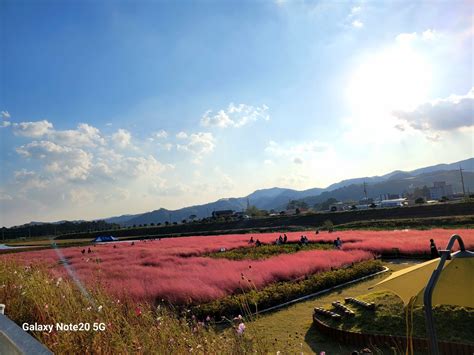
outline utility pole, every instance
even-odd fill
[[[368,205],[368,200],[367,195],[366,182],[364,181],[363,185],[364,189],[365,200],[367,207]]]
[[[461,166],[460,165],[459,171],[460,169],[461,182],[462,184],[463,196],[466,197],[465,187],[463,177],[463,170]]]

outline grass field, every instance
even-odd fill
[[[351,346],[347,346],[337,343],[326,337],[318,333],[317,329],[313,326],[312,316],[314,307],[324,307],[334,301],[342,300],[346,297],[354,297],[366,294],[369,292],[368,288],[378,282],[389,276],[389,273],[385,273],[371,279],[331,292],[316,298],[299,303],[269,314],[260,316],[256,321],[248,324],[248,329],[251,331],[255,330],[262,336],[264,340],[271,343],[274,349],[287,348],[290,354],[318,354],[322,351],[326,351],[327,354],[349,354],[354,350],[361,350]],[[392,262],[383,264],[390,268],[390,271],[396,271],[413,265],[413,262],[405,261],[401,263]],[[390,353],[386,348],[384,353]],[[404,331],[405,327],[400,330]]]
[[[370,333],[387,334],[405,336],[405,326],[406,322],[404,305],[401,299],[393,293],[381,289],[372,291],[357,298],[366,302],[374,302],[376,306],[374,311],[368,310],[352,305],[348,305],[354,312],[354,317],[343,317],[342,322],[324,318],[324,322],[333,327],[350,331]],[[465,342],[474,343],[474,329],[471,324],[474,324],[474,309],[455,306],[436,306],[433,311],[436,322],[436,328],[439,340],[454,342]],[[426,331],[424,319],[423,307],[415,306],[413,314],[414,321],[413,326],[413,337],[426,337]],[[326,304],[325,309],[335,309],[331,304]],[[344,299],[340,299],[341,302],[344,303]]]
[[[41,270],[48,270],[41,281],[25,271],[23,281],[5,272],[2,277],[11,284],[0,289],[0,301],[5,300],[18,321],[40,317],[49,317],[52,310],[49,300],[57,296],[50,286],[68,278],[65,265],[74,272],[75,276],[105,308],[117,306],[114,300],[125,300],[128,306],[125,313],[115,309],[110,311],[124,323],[136,312],[149,314],[151,319],[144,323],[132,321],[129,332],[136,326],[143,332],[143,327],[156,326],[149,323],[154,317],[170,319],[170,327],[192,338],[192,344],[180,343],[178,349],[182,351],[182,346],[197,346],[195,337],[189,334],[187,328],[205,319],[205,313],[194,312],[200,317],[190,320],[190,313],[176,313],[188,309],[191,313],[198,305],[205,312],[205,305],[211,304],[207,314],[220,316],[222,310],[231,310],[231,316],[240,310],[251,309],[246,303],[250,301],[267,307],[347,281],[380,269],[373,260],[375,254],[391,253],[396,249],[405,256],[429,253],[429,239],[433,238],[439,247],[444,247],[451,234],[458,233],[463,237],[467,248],[474,248],[474,230],[468,229],[447,230],[436,229],[427,231],[413,230],[373,231],[301,232],[287,232],[289,244],[271,245],[280,233],[247,234],[170,238],[160,240],[105,244],[87,247],[82,246],[23,252],[0,256],[1,267],[8,270],[8,265],[17,263],[27,270],[35,269],[39,263]],[[264,315],[247,325],[248,342],[239,343],[241,338],[229,337],[232,341],[229,349],[238,349],[238,353],[246,352],[250,349],[262,349],[287,353],[306,353],[325,351],[329,354],[355,350],[334,343],[318,334],[312,324],[312,314],[314,306],[323,306],[335,300],[367,294],[369,285],[384,277],[366,281],[268,315]],[[61,303],[67,303],[72,291],[65,295],[59,295],[64,301],[54,299],[55,318],[61,315]],[[75,313],[81,315],[83,310],[74,311],[75,307],[84,307],[85,301],[80,298],[68,305],[70,318]],[[95,337],[82,339],[89,347],[104,343],[105,339]],[[134,335],[126,335],[134,338],[121,345],[130,352],[139,341]],[[311,243],[303,248],[296,244],[302,234],[307,235]],[[47,285],[43,295],[41,285],[23,290],[30,278],[35,285],[44,281]],[[155,313],[157,303],[171,307],[171,313]],[[267,244],[258,248],[248,244],[250,236]],[[338,237],[343,241],[342,250],[332,249],[332,241]],[[390,263],[393,271],[410,265]],[[144,334],[144,346],[148,347],[154,340]],[[23,291],[32,296],[23,303]],[[224,335],[215,334],[210,337],[215,340]],[[18,302],[12,304],[11,297],[18,297]],[[67,280],[70,290],[74,285]],[[245,298],[239,298],[243,291]]]
[[[333,249],[333,246],[326,243],[309,243],[305,245],[301,245],[295,242],[279,245],[272,244],[268,245],[263,245],[259,247],[251,246],[237,248],[229,250],[210,253],[205,255],[214,258],[223,258],[233,260],[256,260],[269,258],[275,256],[275,255],[296,253],[301,251],[318,250],[328,250]]]

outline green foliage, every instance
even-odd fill
[[[285,243],[287,244],[273,245],[275,244],[267,245],[263,245],[259,247],[252,245],[248,247],[238,248],[222,252],[213,252],[206,255],[215,258],[224,258],[232,260],[244,260],[246,259],[255,260],[268,258],[280,254],[288,254],[295,253],[302,250],[325,250],[334,248],[330,244],[314,243],[310,243],[306,245],[301,245],[297,243]]]
[[[332,231],[334,227],[334,225],[332,221],[331,220],[327,220],[323,222],[322,228],[325,230]]]
[[[307,203],[301,200],[291,200],[287,205],[287,209],[297,209],[295,208],[304,209],[308,209],[309,207]]]
[[[371,260],[358,263],[346,268],[309,275],[305,279],[292,282],[278,282],[270,285],[260,290],[255,289],[250,280],[243,275],[242,278],[242,287],[243,293],[232,295],[201,305],[195,306],[192,311],[199,317],[204,318],[209,315],[218,319],[224,316],[233,316],[244,313],[242,305],[246,305],[247,311],[254,312],[280,304],[302,296],[317,292],[373,273],[379,271],[383,268],[381,262],[377,260]]]
[[[415,203],[417,204],[421,204],[425,203],[425,199],[423,197],[419,197],[415,199]]]
[[[334,198],[328,198],[327,200],[321,203],[317,204],[314,205],[314,206],[316,210],[324,211],[329,210],[329,206],[333,204],[338,202],[338,200]]]
[[[402,300],[393,293],[385,291],[380,291],[361,296],[356,298],[368,302],[373,302],[377,305],[375,311],[371,311],[350,303],[349,308],[355,312],[355,317],[343,317],[343,322],[330,320],[325,318],[325,322],[334,327],[351,331],[371,333],[378,333],[405,336],[406,327],[405,318],[406,314]],[[474,329],[471,324],[474,324],[474,309],[447,305],[434,307],[434,314],[438,336],[442,340],[456,342],[469,342],[474,343]],[[421,307],[414,307],[414,337],[426,337],[423,308]],[[327,305],[326,309],[331,309],[332,305]]]
[[[250,206],[246,209],[245,214],[254,217],[261,217],[266,215],[265,211],[259,210],[256,206],[252,205],[253,206]]]

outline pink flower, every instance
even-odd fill
[[[243,334],[246,328],[245,324],[244,323],[240,323],[238,326],[237,331],[237,333],[241,335],[242,334]]]
[[[138,306],[135,310],[136,315],[139,316],[143,313],[142,312],[140,308]]]

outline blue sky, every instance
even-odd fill
[[[242,2],[232,1],[101,1],[6,1],[0,3],[1,48],[0,107],[1,172],[0,181],[1,225],[12,225],[35,220],[50,221],[64,219],[98,218],[125,213],[137,213],[160,208],[176,208],[232,196],[243,196],[259,188],[278,186],[299,189],[325,186],[345,178],[382,174],[397,169],[408,170],[428,165],[473,157],[473,11],[470,2],[333,2],[277,1]]]

